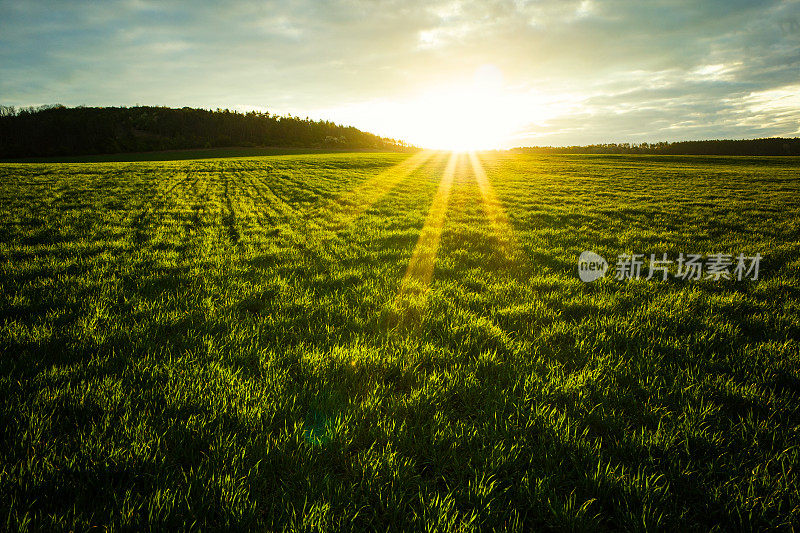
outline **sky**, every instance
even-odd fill
[[[0,1],[0,104],[18,106],[52,104],[100,106],[164,105],[263,111],[334,121],[422,146],[502,148],[532,145],[569,145],[614,142],[645,142],[800,135],[800,0],[487,0],[482,2],[423,0],[365,0],[228,2],[123,0],[58,2]]]

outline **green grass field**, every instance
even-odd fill
[[[417,530],[528,529],[731,530],[797,528],[800,505],[800,159],[782,158],[478,155],[422,154],[298,154],[253,158],[130,163],[0,164],[0,528],[50,530],[179,528],[309,530]],[[759,280],[604,279],[587,284],[578,279],[577,258],[590,249],[614,263],[619,254],[762,254]]]
[[[314,154],[331,153],[341,153],[345,150],[328,148],[276,147],[232,147],[228,148],[210,148],[118,153],[69,156],[40,157],[16,159],[9,159],[5,162],[16,163],[85,163],[108,162],[131,162],[168,161],[198,159],[255,157],[264,156]]]

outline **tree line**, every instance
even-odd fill
[[[800,138],[763,138],[746,140],[706,140],[650,143],[614,143],[559,147],[546,146],[520,147],[511,150],[526,153],[557,154],[645,154],[690,155],[757,156],[800,155]]]
[[[352,127],[339,125],[329,121],[320,121],[253,111],[244,113],[224,109],[208,110],[185,107],[181,109],[143,106],[129,107],[81,107],[69,108],[59,105],[17,109],[0,105],[0,158],[18,158],[48,156],[64,156],[199,148],[268,146],[318,148],[405,150],[412,148],[402,141],[378,136]]]
[[[0,158],[18,158],[48,156],[65,156],[200,148],[277,146],[282,147],[397,150],[415,149],[402,141],[383,137],[331,122],[252,111],[243,113],[226,109],[215,110],[140,106],[132,107],[82,107],[68,108],[61,104],[17,109],[0,105]],[[678,155],[800,155],[800,138],[765,138],[746,140],[708,140],[650,143],[614,143],[559,147],[545,146],[521,147],[511,149],[516,152],[550,154],[655,154]]]

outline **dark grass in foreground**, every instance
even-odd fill
[[[450,163],[447,155],[329,154],[159,163],[0,165],[0,527],[11,529],[85,529],[91,526],[313,529],[701,529],[792,528],[800,511],[800,278],[800,164],[797,159],[658,158],[502,155],[481,155],[481,164],[499,202],[485,209],[479,177],[465,157]],[[602,281],[586,285],[576,278],[576,257],[589,248],[612,260],[620,253],[762,253],[760,281]],[[435,247],[437,260],[426,292],[423,257]],[[412,256],[418,276],[403,279]]]

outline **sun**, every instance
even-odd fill
[[[519,109],[515,109],[518,103],[513,95],[504,90],[501,72],[495,67],[487,65],[476,70],[472,80],[429,90],[408,102],[414,122],[408,125],[408,139],[414,144],[429,148],[459,151],[465,151],[500,148],[519,126]]]
[[[319,110],[315,115],[336,122],[353,125],[357,128],[384,136],[403,140],[417,147],[462,152],[512,147],[512,142],[533,125],[541,124],[560,110],[558,103],[531,88],[510,87],[504,82],[503,75],[499,68],[489,64],[476,68],[472,74],[449,82],[432,85],[403,96],[354,102],[326,110]]]
[[[489,64],[478,67],[470,74],[447,83],[438,83],[404,96],[356,102],[316,113],[329,120],[352,124],[361,129],[384,136],[403,140],[418,147],[462,152],[512,147],[516,137],[532,124],[542,123],[557,110],[552,101],[531,88],[510,87],[505,83],[501,69]]]

